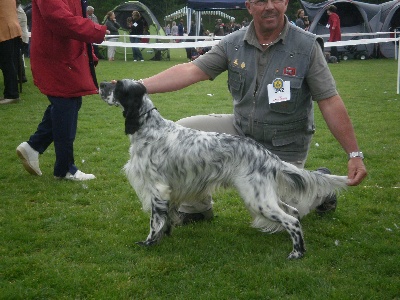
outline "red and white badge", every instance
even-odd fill
[[[285,67],[283,71],[283,75],[290,76],[296,76],[296,68],[292,67]]]

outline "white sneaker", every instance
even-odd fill
[[[73,175],[69,172],[68,171],[66,175],[64,178],[68,180],[77,181],[82,181],[94,179],[96,178],[95,175],[91,174],[87,174],[80,171],[80,170],[76,170],[78,171]]]
[[[39,167],[39,152],[38,152],[31,147],[27,142],[22,142],[16,149],[17,154],[22,162],[25,169],[27,171],[31,174],[40,176],[43,174],[42,173]]]
[[[2,98],[4,99],[0,99],[0,104],[10,104],[17,103],[21,100],[19,98],[11,99],[6,99]]]
[[[143,58],[141,61],[142,62],[144,62]]]

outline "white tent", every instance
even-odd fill
[[[187,21],[186,28],[190,28],[191,21],[193,13],[194,14],[199,14],[201,19],[201,15],[212,15],[216,16],[230,20],[230,19],[235,18],[221,11],[209,10],[211,11],[196,11],[185,6],[171,14],[164,17],[164,21],[171,21],[182,18],[182,17],[187,16]],[[198,35],[198,32],[195,34]]]
[[[194,10],[188,9],[188,7],[182,7],[184,8],[178,10],[171,14],[164,17],[164,20],[167,21],[172,21],[178,19],[187,15],[191,11],[192,15],[193,14],[196,12]],[[223,18],[229,19],[233,18],[233,17],[221,11],[202,11],[201,14],[208,15],[212,15],[219,16]]]

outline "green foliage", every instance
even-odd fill
[[[321,217],[311,213],[302,220],[307,249],[305,257],[298,261],[288,261],[285,256],[291,251],[291,242],[286,232],[270,235],[261,233],[249,226],[251,219],[235,190],[220,190],[214,196],[216,217],[213,221],[178,228],[159,245],[146,249],[135,245],[136,241],[144,240],[148,233],[149,216],[142,211],[138,199],[121,170],[128,158],[129,141],[125,135],[121,109],[107,106],[97,95],[85,97],[80,114],[75,150],[76,164],[85,172],[93,172],[98,179],[81,183],[55,180],[52,175],[55,156],[53,145],[40,157],[42,177],[31,176],[24,170],[15,153],[15,148],[32,134],[49,102],[33,84],[31,74],[27,68],[28,83],[23,85],[22,101],[18,104],[0,106],[0,126],[2,134],[0,158],[0,299],[277,299],[400,299],[400,274],[399,261],[400,229],[399,158],[400,96],[396,94],[397,61],[385,59],[363,61],[349,60],[330,66],[353,121],[361,148],[364,152],[369,175],[360,186],[350,188],[340,196],[337,212]],[[152,95],[154,103],[165,118],[176,120],[190,115],[210,113],[231,113],[232,105],[226,84],[226,73],[211,82],[202,82],[177,92]],[[171,61],[124,62],[121,51],[114,62],[101,61],[97,69],[98,79],[145,78],[186,60],[185,49],[172,50]],[[346,155],[328,130],[316,108],[316,130],[306,167],[311,170],[321,166],[329,167],[335,174],[346,174]]]

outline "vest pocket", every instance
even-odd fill
[[[285,160],[290,152],[297,158],[305,158],[314,130],[314,126],[307,125],[307,120],[305,119],[289,124],[275,125],[257,122],[251,122],[237,114],[235,114],[235,119],[236,127],[239,127],[242,134],[253,139],[262,144],[273,153],[281,155],[286,152]]]
[[[229,66],[228,83],[228,88],[233,98],[239,102],[242,98],[245,78],[245,74],[236,70],[234,70],[230,67]]]
[[[290,81],[290,93],[291,95],[290,100],[271,104],[269,104],[270,110],[276,112],[286,114],[291,114],[295,112],[297,108],[298,103],[295,99],[300,99],[301,90],[303,79],[304,78],[282,76],[281,78],[285,81]]]

